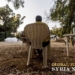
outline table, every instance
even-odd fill
[[[66,44],[67,56],[69,56],[69,45],[68,42],[69,44],[68,40],[70,36],[73,37],[75,37],[75,34],[65,34],[62,36],[66,37]]]

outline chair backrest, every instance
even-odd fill
[[[33,23],[25,26],[24,31],[25,35],[27,36],[31,43],[32,47],[36,49],[41,49],[42,47],[43,49],[42,44],[44,41],[44,40],[48,38],[50,34],[49,31],[50,33],[49,28],[45,23],[37,22],[35,23]]]

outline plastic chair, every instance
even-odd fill
[[[30,49],[34,48],[32,49],[42,49],[43,51],[43,67],[46,68],[47,66],[47,47],[43,47],[42,44],[45,39],[49,37],[50,33],[49,28],[45,23],[37,22],[38,23],[33,23],[25,26],[27,27],[24,28],[24,32],[28,39],[30,40],[31,44],[29,47],[28,55],[27,64],[28,66],[30,62],[30,61],[31,54],[34,52]]]

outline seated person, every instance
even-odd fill
[[[50,34],[47,38],[47,40],[46,38],[42,44],[43,47],[45,47],[49,45],[50,41]],[[42,56],[42,49],[37,49],[35,50],[34,48],[34,52],[38,57],[41,56]],[[42,25],[43,24],[42,19],[42,17],[40,16],[36,16],[36,23],[35,23],[36,25],[38,21],[39,24],[39,21]],[[47,24],[44,23],[44,25],[48,26],[47,25]],[[27,42],[30,43],[31,45],[31,42]],[[29,41],[28,39],[27,41]],[[25,35],[25,34],[24,33],[24,35]]]
[[[45,47],[49,45],[50,41],[50,34],[47,39],[46,38],[42,44],[43,47]],[[38,49],[36,50],[35,51],[35,52],[38,56],[42,55],[42,50]],[[42,21],[42,17],[40,16],[36,16],[36,22],[41,22]]]

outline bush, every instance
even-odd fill
[[[5,32],[0,32],[0,41],[4,41],[5,37]],[[6,32],[6,38],[9,37],[14,37],[14,35],[10,35],[12,34],[10,32]]]
[[[20,34],[18,34],[17,33],[16,38],[21,39]]]
[[[5,37],[5,33],[4,32],[0,32],[0,41],[4,41]]]

